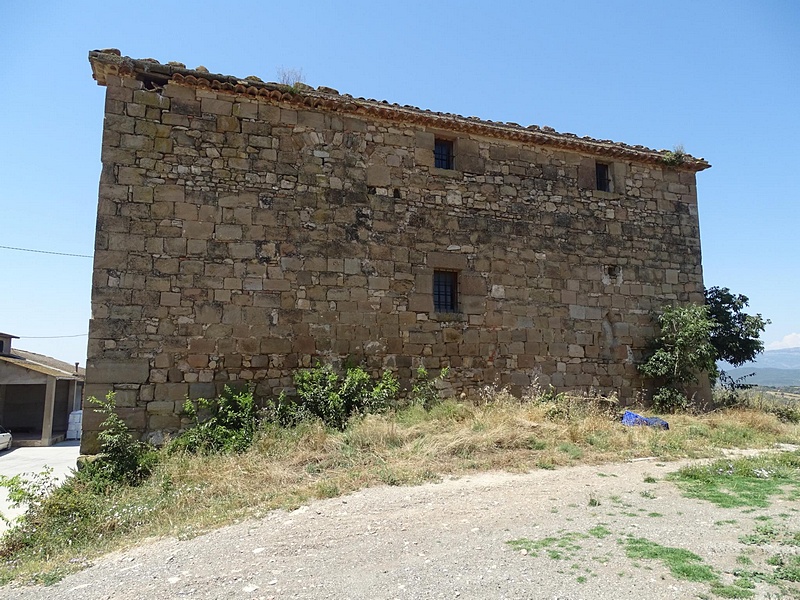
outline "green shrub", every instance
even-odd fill
[[[315,368],[299,371],[295,375],[294,380],[298,397],[297,402],[291,406],[283,395],[273,405],[272,413],[284,425],[298,422],[308,417],[320,418],[327,426],[340,430],[345,429],[348,419],[353,415],[377,412],[389,407],[395,402],[399,389],[397,379],[388,371],[383,372],[380,379],[374,383],[368,373],[361,367],[349,367],[343,375],[339,375],[330,364],[323,365],[317,364]]]
[[[184,413],[194,422],[193,426],[180,434],[169,446],[170,453],[181,449],[192,453],[208,454],[233,452],[238,453],[246,451],[252,444],[258,426],[257,409],[252,390],[235,392],[226,386],[223,394],[213,400],[201,398],[195,401],[187,399],[183,406]]]
[[[652,398],[652,404],[655,411],[662,413],[673,413],[679,410],[684,411],[690,408],[691,402],[685,393],[674,388],[670,387],[662,387],[657,389]]]
[[[28,476],[18,475],[11,478],[2,478],[0,486],[7,488],[12,507],[25,507],[25,511],[4,534],[0,543],[0,558],[10,558],[18,554],[33,553],[46,557],[61,548],[80,544],[89,538],[96,538],[97,516],[103,509],[105,496],[99,492],[91,479],[82,472],[72,476],[59,486],[49,470]]]
[[[687,396],[687,387],[699,381],[699,374],[715,372],[715,350],[710,340],[711,333],[714,323],[709,317],[707,306],[689,304],[685,306],[666,306],[658,319],[661,334],[655,340],[652,355],[638,367],[643,376],[653,380],[656,384],[657,390],[652,402],[658,410],[668,412],[688,407],[691,403]]]
[[[449,373],[449,367],[444,367],[436,378],[431,379],[428,372],[422,364],[417,369],[416,374],[416,378],[409,396],[409,400],[411,404],[421,406],[426,409],[429,409],[440,402],[440,396],[437,382],[441,382],[445,380]]]
[[[47,557],[65,547],[82,545],[116,528],[116,520],[101,517],[115,491],[124,486],[138,486],[150,476],[158,461],[158,453],[151,445],[135,440],[122,419],[116,413],[115,395],[111,391],[104,400],[88,397],[88,403],[97,405],[100,412],[106,415],[98,435],[100,453],[83,464],[82,468],[58,485],[50,469],[37,474],[17,475],[13,477],[0,477],[0,486],[7,489],[13,507],[25,507],[25,511],[4,535],[0,544],[0,557],[10,557],[20,553],[33,553],[41,557]]]
[[[97,435],[101,451],[92,461],[86,462],[81,470],[81,478],[101,491],[111,486],[119,484],[137,485],[149,477],[158,460],[158,453],[152,445],[133,439],[126,424],[116,412],[115,392],[109,392],[104,400],[89,396],[88,403],[97,405],[98,411],[105,414],[106,418],[101,425],[102,431]]]
[[[785,423],[800,423],[800,404],[781,403],[776,402],[773,404],[765,408],[766,412],[773,414],[781,421]]]

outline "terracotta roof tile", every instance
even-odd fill
[[[663,164],[674,155],[666,150],[654,150],[641,145],[632,145],[568,133],[559,133],[553,127],[533,125],[524,127],[516,123],[505,123],[448,113],[436,112],[407,105],[391,104],[385,100],[357,98],[325,86],[315,89],[305,86],[299,89],[273,82],[263,82],[252,76],[244,79],[222,74],[211,74],[206,68],[187,69],[180,63],[161,64],[153,59],[136,60],[123,55],[116,49],[90,51],[89,58],[95,79],[99,85],[106,85],[107,75],[137,77],[156,88],[170,82],[256,97],[297,106],[346,113],[362,114],[384,119],[520,141],[529,143],[604,156],[634,160],[639,162]],[[710,167],[707,161],[687,155],[682,155],[682,161],[673,167],[681,170],[700,171]]]

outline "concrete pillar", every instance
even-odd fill
[[[44,408],[44,413],[42,425],[42,435],[41,439],[42,445],[50,445],[52,437],[52,432],[54,412],[56,384],[56,378],[48,375],[46,385]]]

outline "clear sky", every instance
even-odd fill
[[[553,126],[556,130],[662,149],[682,144],[694,156],[707,158],[713,167],[697,175],[705,281],[750,296],[750,310],[773,320],[763,337],[770,348],[800,346],[800,2],[793,0],[673,0],[449,1],[254,1],[86,2],[63,0],[1,0],[0,5],[0,52],[4,85],[0,98],[0,245],[89,256],[93,251],[105,87],[95,85],[87,58],[88,50],[114,47],[131,57],[181,62],[240,77],[255,75],[274,82],[280,68],[302,70],[306,83],[333,87],[345,93],[492,120]],[[15,346],[85,365],[92,259],[0,249],[0,331],[23,336]]]

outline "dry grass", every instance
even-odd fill
[[[155,533],[192,533],[276,508],[294,508],[315,498],[332,497],[373,485],[405,485],[433,481],[442,476],[489,470],[524,471],[583,463],[592,464],[652,456],[664,459],[715,456],[725,447],[767,447],[779,442],[800,443],[800,426],[782,423],[773,415],[753,410],[729,410],[703,415],[671,415],[669,431],[620,425],[614,412],[583,399],[569,399],[572,405],[567,412],[562,403],[527,403],[501,396],[497,400],[476,405],[446,401],[428,411],[415,406],[393,414],[368,416],[354,421],[345,432],[326,430],[320,423],[308,423],[292,429],[266,428],[250,451],[239,456],[178,457],[163,463],[155,477],[145,485],[155,496],[168,489],[175,501],[155,516]]]
[[[81,551],[66,550],[64,555],[24,568],[27,572],[62,569],[70,558],[95,555],[151,536],[172,535],[190,537],[209,529],[279,508],[291,509],[314,499],[336,496],[373,485],[411,485],[435,480],[444,475],[457,475],[486,470],[524,471],[578,464],[594,464],[652,456],[664,459],[717,456],[724,447],[768,447],[778,442],[800,443],[800,425],[782,423],[775,415],[751,409],[734,409],[703,415],[669,415],[670,431],[621,425],[613,403],[585,398],[556,397],[544,402],[540,397],[521,402],[497,390],[474,404],[446,401],[428,410],[416,406],[383,415],[371,415],[353,421],[344,432],[328,430],[319,423],[306,423],[291,429],[264,427],[251,450],[241,455],[192,456],[188,455],[165,457],[152,478],[138,488],[129,488],[113,498],[113,511],[127,517],[117,517],[116,535]]]

